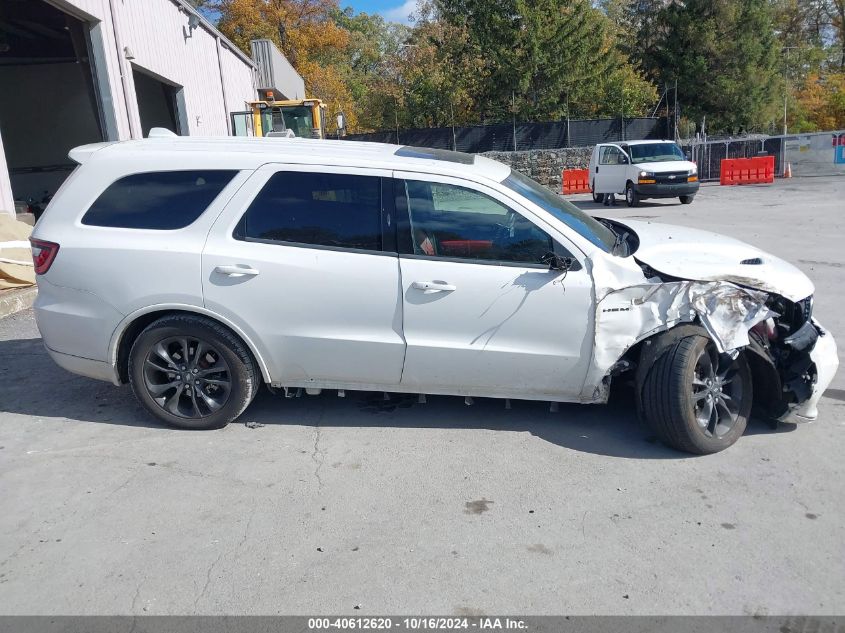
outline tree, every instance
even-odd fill
[[[655,38],[653,48],[644,52],[643,63],[650,77],[670,84],[677,80],[679,100],[685,106],[687,115],[699,121],[706,115],[710,130],[735,133],[766,128],[776,117],[783,93],[783,85],[779,67],[780,51],[774,33],[774,14],[769,0],[687,0],[683,3],[672,2],[660,9],[654,21],[648,26]]]
[[[567,104],[582,102],[592,86],[613,70],[612,35],[608,30],[605,17],[586,0],[502,0],[494,3],[487,0],[435,0],[436,9],[449,24],[465,31],[474,56],[485,61],[484,74],[488,79],[483,86],[484,92],[478,95],[477,102],[483,105],[484,117],[496,120],[508,119],[512,114],[527,120],[544,120],[559,119],[567,115]]]
[[[350,33],[335,22],[339,9],[337,0],[217,0],[210,6],[221,15],[217,27],[237,45],[249,55],[251,39],[266,38],[274,42],[304,79],[308,95],[325,100],[331,108],[330,115],[342,110],[346,114],[349,126],[355,127],[357,113],[350,90],[345,81],[343,68],[350,43]],[[329,127],[333,126],[334,116],[329,116]]]
[[[793,108],[790,113],[789,122],[790,130],[796,132],[810,132],[828,130],[839,130],[845,128],[845,73],[833,73],[822,76],[814,73],[807,76],[800,86],[793,93]]]

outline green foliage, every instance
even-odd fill
[[[382,17],[343,8],[334,0],[189,0],[195,5],[218,13],[221,29],[246,51],[251,37],[272,38],[305,78],[309,95],[326,99],[332,114],[342,108],[354,132],[402,128],[503,122],[512,120],[543,121],[578,118],[650,115],[666,85],[677,83],[679,108],[685,120],[698,124],[706,115],[708,132],[770,131],[782,125],[784,95],[788,95],[789,117],[795,129],[807,129],[838,120],[840,80],[818,80],[841,71],[845,0],[419,0],[413,27],[388,22]]]
[[[682,4],[671,2],[656,11],[654,6],[648,6],[647,13],[634,22],[639,28],[637,42],[642,41],[641,60],[648,75],[657,82],[677,83],[679,100],[685,107],[685,114],[700,122],[706,115],[710,131],[738,133],[766,129],[775,116],[780,99],[782,82],[779,70],[779,48],[774,35],[774,13],[770,0],[688,0]],[[644,1],[635,3],[635,10],[655,3]]]

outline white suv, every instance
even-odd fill
[[[594,201],[602,203],[607,195],[624,194],[628,207],[638,206],[641,200],[652,198],[679,198],[682,204],[691,204],[699,188],[697,166],[686,159],[680,147],[672,141],[641,141],[599,144],[594,148],[589,165],[590,181]]]
[[[241,415],[263,382],[276,389],[351,389],[592,403],[604,403],[617,376],[626,373],[635,384],[638,406],[666,444],[701,454],[726,448],[742,434],[754,401],[766,415],[797,420],[815,419],[820,395],[831,381],[838,362],[833,338],[811,317],[813,284],[793,266],[742,242],[708,233],[653,224],[593,219],[562,198],[500,163],[467,154],[378,144],[297,139],[152,138],[147,140],[77,147],[70,155],[79,165],[37,224],[32,241],[39,288],[35,314],[46,346],[57,364],[73,372],[119,384],[129,382],[141,403],[164,423],[187,428],[221,427]]]

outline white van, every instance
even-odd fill
[[[696,165],[686,159],[680,147],[672,141],[641,140],[596,145],[592,154],[589,167],[591,188],[595,202],[603,202],[607,194],[624,194],[628,207],[636,207],[641,200],[651,198],[679,198],[682,204],[690,204],[699,188],[699,184]]]

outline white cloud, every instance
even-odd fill
[[[417,7],[417,0],[407,0],[399,6],[381,11],[381,15],[388,21],[398,22],[405,24],[410,24],[409,15],[416,13]]]

